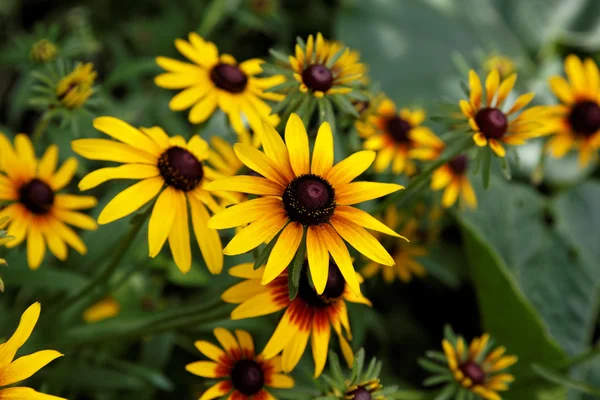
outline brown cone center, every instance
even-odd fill
[[[36,178],[23,185],[19,190],[19,200],[28,210],[35,214],[44,214],[48,212],[53,204],[54,200],[54,193],[50,186],[44,182]]]
[[[311,90],[325,92],[331,88],[333,84],[333,75],[330,69],[323,65],[317,64],[310,66],[303,71],[302,75],[302,79],[305,85]]]
[[[475,120],[477,125],[486,138],[497,139],[501,138],[506,134],[508,127],[508,121],[505,114],[497,108],[483,108],[476,113]]]
[[[248,79],[245,73],[237,66],[229,64],[222,63],[217,65],[211,70],[210,75],[211,79],[217,87],[232,93],[240,93],[246,88]]]

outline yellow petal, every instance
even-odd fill
[[[551,89],[556,96],[561,101],[566,104],[571,104],[575,102],[575,97],[568,82],[561,76],[554,76],[549,79]]]
[[[389,183],[369,182],[352,182],[341,186],[336,187],[336,203],[339,205],[352,205],[384,196],[395,192],[404,188],[403,186]]]
[[[83,191],[90,189],[112,179],[144,179],[156,177],[160,175],[160,173],[157,167],[153,165],[143,164],[126,164],[118,167],[101,168],[86,175],[79,183],[78,188]]]
[[[494,139],[490,139],[489,142],[490,147],[498,157],[505,157],[506,152],[503,146],[498,141]]]
[[[486,146],[488,141],[484,134],[482,132],[478,132],[473,135],[473,139],[476,145],[480,147]]]
[[[12,387],[10,388],[0,389],[0,400],[66,400],[68,399],[38,392],[33,389],[25,387]]]
[[[498,93],[496,104],[497,107],[500,107],[513,88],[517,78],[517,74],[512,74],[502,82],[499,88]]]
[[[268,179],[281,185],[286,188],[289,182],[279,169],[278,169],[276,164],[264,153],[256,149],[249,145],[241,143],[236,143],[234,149],[238,157],[246,166],[262,175]]]
[[[452,181],[453,175],[452,171],[448,165],[444,165],[433,172],[430,187],[434,190],[439,190],[445,187]]]
[[[29,267],[33,270],[37,269],[40,265],[44,257],[45,253],[45,243],[39,226],[32,224],[29,228],[27,239],[27,258]]]
[[[231,206],[212,217],[208,223],[208,227],[214,229],[225,229],[244,225],[252,222],[264,216],[265,214],[274,209],[282,209],[282,202],[280,199],[269,197],[263,197],[246,201],[237,205]]]
[[[460,180],[454,180],[445,188],[442,198],[442,206],[446,208],[451,207],[455,203],[459,193],[460,189]]]
[[[363,227],[397,237],[401,237],[401,236],[368,213],[355,207],[341,205],[336,207],[335,212],[336,216],[347,221],[351,221]]]
[[[205,391],[202,395],[199,400],[211,400],[222,396],[229,392],[232,388],[231,381],[223,381],[214,385]]]
[[[39,302],[37,302],[28,307],[27,309],[22,315],[18,327],[8,341],[0,345],[0,370],[11,363],[17,351],[27,340],[31,334],[38,320],[41,310],[41,306]]]
[[[188,196],[191,211],[192,221],[195,236],[199,247],[209,271],[213,274],[218,274],[222,271],[223,265],[223,255],[221,239],[217,231],[213,229],[208,228],[207,224],[210,216],[204,205],[193,196]]]
[[[260,280],[250,279],[241,282],[231,287],[223,292],[220,298],[225,302],[233,304],[240,304],[245,302],[261,294],[266,292],[265,286],[261,285]]]
[[[146,179],[137,183],[121,192],[109,202],[99,215],[98,220],[98,224],[106,224],[119,219],[136,211],[155,197],[164,185],[163,177],[159,176],[152,178]]]
[[[217,106],[218,100],[217,91],[209,91],[206,95],[197,102],[191,109],[188,117],[190,122],[194,124],[199,124],[206,121],[214,112]]]
[[[498,89],[499,83],[500,78],[497,69],[493,69],[488,75],[485,83],[486,91],[486,103],[488,107],[491,105],[495,94]]]
[[[103,299],[95,304],[91,306],[86,309],[83,315],[83,319],[88,323],[92,323],[112,318],[118,315],[120,311],[120,304],[113,298],[109,296]]]
[[[286,125],[285,132],[285,139],[289,154],[290,162],[296,176],[310,173],[309,160],[309,146],[308,137],[303,122],[297,114],[292,113]]]
[[[239,344],[233,334],[228,330],[222,327],[218,327],[213,330],[213,332],[220,344],[227,353],[231,354],[232,352],[239,351],[240,347]]]
[[[35,151],[32,144],[30,138],[23,134],[17,134],[15,138],[15,149],[20,161],[28,176],[32,176],[35,174],[37,165],[37,160],[35,156]]]
[[[564,66],[565,68],[565,72],[576,94],[580,94],[585,92],[586,86],[586,82],[584,69],[580,59],[576,55],[570,54],[565,60]]]
[[[282,365],[283,371],[287,373],[292,371],[295,367],[299,361],[303,354],[306,348],[310,334],[310,328],[306,330],[301,329],[296,332],[292,337],[290,341],[287,345],[283,350],[282,355]]]
[[[584,68],[587,80],[587,90],[590,97],[595,98],[598,96],[600,87],[600,73],[596,64],[594,60],[589,58],[584,61]]]
[[[285,389],[292,388],[294,385],[294,379],[291,377],[287,375],[281,374],[272,374],[271,377],[271,382],[267,385],[274,388],[278,388]]]
[[[332,132],[329,123],[323,122],[319,128],[316,139],[313,152],[312,159],[311,173],[320,176],[326,176],[333,166],[334,158],[334,145]]]
[[[257,294],[246,300],[233,310],[230,316],[232,320],[237,320],[262,316],[275,313],[285,308],[289,305],[289,301],[287,299],[287,291],[284,295],[286,298],[282,299],[278,298],[281,294],[270,291],[265,291],[265,287],[258,282],[256,282],[261,288],[262,292]],[[230,298],[228,294],[227,298]]]
[[[148,235],[149,257],[154,258],[160,252],[170,233],[176,214],[177,198],[176,190],[168,185],[158,197],[154,205],[152,213],[150,217],[148,228]]]
[[[264,268],[262,267],[255,270],[253,262],[248,262],[232,267],[228,271],[229,275],[240,278],[245,279],[261,279],[264,272]]]
[[[251,250],[271,238],[282,229],[287,221],[287,215],[282,211],[272,212],[241,230],[229,243],[223,251],[227,255],[233,255],[242,254]]]
[[[262,354],[265,359],[270,359],[274,357],[285,348],[298,331],[298,322],[293,312],[288,308],[284,314],[264,349]]]
[[[218,373],[219,371],[219,366],[216,362],[208,361],[198,361],[186,365],[185,368],[187,371],[195,375],[206,378],[218,378],[222,376],[222,373]]]
[[[315,366],[314,379],[318,378],[321,374],[324,368],[326,362],[331,331],[329,321],[327,317],[321,314],[319,316],[315,316],[313,320],[312,341],[312,350]]]
[[[477,208],[477,199],[475,193],[471,184],[467,176],[462,177],[462,181],[461,196],[469,207],[473,208]]]
[[[217,362],[221,362],[226,355],[226,354],[222,349],[211,343],[206,341],[197,341],[193,343],[197,349],[204,355],[210,359]]]
[[[220,191],[218,190],[230,191],[267,196],[282,196],[285,189],[285,187],[275,182],[261,177],[249,176],[234,176],[216,180],[207,184],[204,188],[211,191]]]
[[[92,160],[112,161],[126,163],[139,163],[157,165],[157,158],[151,154],[128,145],[114,141],[103,139],[79,139],[71,142],[71,146],[73,151],[83,157]]]
[[[54,200],[54,206],[58,208],[68,209],[73,210],[78,210],[91,208],[97,206],[97,201],[95,197],[89,196],[83,196],[64,194],[56,194]]]
[[[76,227],[87,230],[93,230],[97,229],[97,225],[95,220],[89,216],[85,214],[79,212],[67,210],[58,209],[54,209],[52,212],[55,217],[63,222]]]
[[[191,269],[191,253],[188,220],[188,215],[186,197],[184,193],[179,191],[175,191],[175,200],[173,206],[176,210],[175,216],[168,238],[170,247],[175,263],[182,273],[186,273]]]
[[[7,386],[24,380],[30,377],[46,365],[55,359],[62,356],[62,354],[53,350],[43,350],[17,359],[7,366],[3,367],[0,371],[0,386]]]
[[[39,164],[38,169],[38,177],[43,180],[49,181],[51,177],[54,173],[56,169],[58,161],[58,146],[53,144],[48,147],[45,152]]]
[[[470,100],[471,106],[477,111],[481,106],[482,91],[482,87],[480,79],[476,72],[474,70],[470,70],[469,73]]]
[[[313,282],[317,293],[323,293],[327,284],[329,265],[329,255],[323,239],[320,234],[324,228],[317,225],[308,227],[306,242],[306,249],[308,264]]]
[[[264,274],[261,282],[264,286],[269,283],[281,274],[283,270],[287,267],[295,255],[302,240],[303,232],[302,224],[294,222],[290,222],[283,230],[271,252],[266,265]]]
[[[338,233],[329,225],[322,224],[323,230],[319,233],[332,257],[339,269],[348,285],[354,293],[359,294],[360,292],[360,288],[348,249]]]
[[[140,131],[123,121],[113,117],[107,116],[95,118],[93,124],[94,128],[124,143],[158,157],[161,155],[163,150],[151,139]]]
[[[335,188],[340,185],[348,183],[368,169],[375,159],[376,153],[372,151],[367,150],[363,151],[360,151],[351,155],[337,164],[329,171],[325,177],[326,180]]]
[[[65,162],[51,178],[52,179],[48,182],[54,191],[60,190],[66,186],[71,180],[75,174],[78,166],[78,161],[73,157],[66,160]]]
[[[294,172],[290,163],[290,156],[287,148],[283,140],[279,134],[267,121],[263,120],[261,125],[261,129],[259,132],[265,153],[287,180],[292,180],[294,177]]]
[[[358,251],[372,260],[384,265],[394,265],[394,260],[376,238],[375,238],[362,227],[350,221],[338,217],[334,214],[330,221],[330,222],[343,239],[352,245]]]

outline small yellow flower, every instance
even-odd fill
[[[214,334],[220,344],[222,349],[206,341],[196,341],[195,345],[198,350],[212,361],[198,361],[186,365],[186,370],[195,375],[206,378],[221,380],[203,393],[199,400],[208,400],[223,397],[230,393],[228,399],[243,400],[249,399],[258,400],[275,400],[273,396],[266,388],[288,389],[294,387],[294,379],[282,373],[282,363],[281,356],[269,357],[264,353],[256,355],[253,339],[247,331],[241,330],[235,330],[235,336],[229,331],[223,328],[215,328]]]
[[[112,297],[107,297],[89,307],[84,311],[83,318],[85,322],[90,323],[98,322],[107,319],[112,318],[116,316],[120,313],[120,304]]]
[[[600,75],[597,64],[591,59],[586,59],[583,63],[576,55],[569,55],[565,60],[564,66],[569,82],[560,76],[552,76],[549,81],[552,90],[562,104],[549,107],[552,113],[548,120],[548,129],[556,135],[550,139],[547,146],[551,154],[557,158],[563,157],[570,149],[577,149],[579,153],[579,159],[580,165],[585,166],[593,159],[597,159],[597,151],[600,147]]]
[[[540,136],[548,133],[543,122],[543,118],[548,112],[546,107],[539,106],[520,111],[532,101],[535,93],[527,93],[519,96],[511,107],[506,112],[500,109],[513,88],[517,78],[517,74],[512,74],[501,82],[498,70],[490,72],[485,82],[485,99],[483,99],[483,91],[480,79],[476,72],[472,70],[469,73],[469,85],[470,89],[469,100],[460,100],[460,107],[472,130],[476,145],[482,147],[488,145],[498,157],[505,157],[506,151],[502,143],[509,145],[524,145],[527,139]],[[514,117],[519,112],[518,116]]]
[[[418,257],[422,257],[427,255],[427,249],[418,243],[417,237],[418,233],[419,225],[416,219],[412,218],[405,222],[404,226],[400,234],[405,237],[409,238],[410,242],[395,238],[388,238],[387,242],[390,253],[394,259],[395,265],[391,267],[374,262],[369,263],[360,271],[365,278],[373,277],[381,271],[383,277],[386,283],[392,283],[397,278],[406,283],[410,282],[413,276],[421,277],[425,276],[426,271],[423,265],[418,261]],[[398,213],[395,206],[392,205],[386,209],[383,222],[392,229],[396,229],[401,226],[403,221],[401,217]]]
[[[55,144],[48,147],[42,158],[38,160],[35,155],[35,151],[29,138],[23,134],[18,134],[14,140],[14,148],[7,137],[0,133],[0,151],[3,155],[0,159],[0,201],[8,201],[12,203],[0,211],[0,217],[10,217],[8,234],[15,238],[5,246],[12,248],[27,240],[27,257],[29,268],[34,269],[39,267],[45,255],[46,247],[60,260],[67,259],[67,244],[81,254],[87,253],[87,248],[78,235],[67,224],[86,230],[94,230],[98,227],[92,218],[78,211],[94,207],[98,203],[93,196],[81,196],[58,193],[69,184],[76,172],[78,165],[76,158],[68,158],[57,171],[58,155],[58,148]]]
[[[431,182],[431,189],[436,190],[445,189],[442,198],[442,205],[445,209],[454,205],[459,195],[469,208],[477,208],[477,201],[475,193],[467,175],[468,171],[469,159],[466,154],[461,154],[456,157],[433,172]]]
[[[434,152],[428,154],[424,151],[426,147],[431,147],[432,143],[438,145],[439,140],[430,129],[422,125],[427,115],[423,110],[403,108],[398,111],[394,102],[386,98],[379,102],[375,112],[367,117],[367,122],[357,121],[356,126],[359,134],[367,140],[363,143],[365,149],[377,151],[377,156],[374,166],[376,172],[383,172],[391,165],[393,174],[400,174],[405,171],[410,176],[417,170],[411,159],[430,160],[436,158],[438,154]],[[418,156],[412,151],[421,146],[421,152]]]
[[[497,54],[493,54],[486,59],[483,64],[484,69],[488,74],[494,70],[498,70],[501,78],[505,78],[509,76],[516,71],[516,66],[512,59],[506,56],[501,55]]]
[[[62,354],[53,350],[45,350],[21,357],[13,360],[17,352],[29,338],[38,320],[41,309],[40,303],[33,303],[22,315],[19,325],[17,329],[8,341],[0,345],[0,387],[6,387],[29,378],[42,368],[52,361],[62,356]],[[0,389],[0,399],[45,400],[65,400],[64,398],[43,394],[26,387],[17,387],[13,386],[9,388]]]
[[[56,57],[58,50],[55,44],[50,41],[46,39],[42,39],[33,44],[30,53],[30,58],[36,63],[45,63],[51,61]]]
[[[88,63],[86,64],[78,64],[73,72],[60,80],[56,88],[57,97],[64,106],[69,109],[76,109],[82,107],[94,91],[92,87],[97,74],[93,69],[93,63]]]
[[[257,75],[261,74],[264,61],[260,59],[252,59],[239,63],[229,54],[220,54],[214,43],[206,41],[193,31],[189,36],[189,41],[176,38],[175,45],[180,53],[194,63],[192,64],[165,57],[156,57],[156,63],[167,71],[155,78],[156,86],[168,89],[184,89],[169,102],[170,110],[179,111],[190,108],[189,121],[196,124],[206,121],[218,107],[227,115],[232,126],[239,136],[241,142],[249,142],[250,132],[245,126],[243,118],[247,119],[250,128],[256,132],[262,124],[262,120],[267,120],[273,125],[279,124],[279,117],[271,112],[271,108],[264,100],[280,101],[285,96],[263,91],[282,82],[284,78],[278,75],[266,78],[258,78]],[[256,147],[260,142],[260,136],[254,134],[253,143]]]

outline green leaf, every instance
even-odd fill
[[[339,94],[334,95],[330,96],[333,101],[339,110],[343,112],[351,115],[355,117],[355,118],[359,118],[359,115],[356,109],[348,99],[346,96]]]
[[[289,60],[288,55],[273,49],[269,49],[269,53],[277,60],[285,64],[289,64]]]
[[[423,385],[427,387],[432,386],[439,385],[440,383],[449,382],[453,381],[453,377],[449,374],[445,375],[438,375],[432,376],[428,378],[423,381]]]
[[[447,373],[449,370],[447,366],[445,365],[441,365],[424,358],[420,358],[418,361],[418,364],[425,369],[431,372],[438,373]]]
[[[290,269],[288,273],[288,285],[289,295],[290,301],[294,299],[298,293],[301,275],[304,265],[306,249],[306,234],[307,228],[304,226],[302,239],[299,247],[295,255],[290,264]]]
[[[543,378],[550,382],[554,383],[583,392],[588,394],[592,394],[600,396],[600,387],[595,387],[583,382],[573,379],[566,375],[558,372],[549,367],[545,367],[541,365],[537,364],[533,364],[532,367],[533,371]]]
[[[255,270],[266,264],[267,261],[283,229],[282,230],[278,232],[276,236],[266,245],[256,258],[254,264],[254,268]]]

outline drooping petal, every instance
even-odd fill
[[[169,233],[168,240],[169,244],[175,263],[182,273],[186,273],[191,269],[191,253],[189,232],[188,219],[188,215],[186,197],[184,193],[179,191],[175,191],[175,201],[173,205],[176,211],[171,230]]]
[[[0,389],[0,400],[68,400],[64,398],[42,393],[38,392],[33,389],[26,387],[12,387],[10,388]]]
[[[343,276],[349,287],[356,293],[360,293],[360,288],[348,249],[338,233],[330,225],[323,225],[323,230],[320,235],[323,239],[328,250]]]
[[[336,207],[335,214],[339,218],[341,218],[349,222],[352,222],[369,229],[384,233],[391,236],[400,237],[401,236],[381,222],[366,212],[357,208],[349,206],[343,206],[341,205]]]
[[[321,236],[321,233],[324,228],[319,225],[314,226],[310,226],[307,231],[306,246],[306,252],[308,261],[308,265],[315,288],[318,293],[323,293],[327,283],[329,267],[329,254],[325,245],[324,240]]]
[[[269,283],[283,272],[283,271],[289,264],[295,255],[302,240],[303,230],[301,224],[294,222],[290,222],[283,230],[271,252],[266,265],[264,274],[261,282],[264,286]]]
[[[325,313],[317,313],[313,319],[312,340],[312,350],[315,366],[314,379],[320,376],[324,368],[326,362],[331,331],[329,321]]]
[[[202,395],[199,400],[211,400],[222,396],[229,392],[232,388],[231,381],[223,381],[214,385],[205,391]]]
[[[273,290],[265,290],[263,285],[257,282],[261,288],[261,293],[255,295],[242,303],[231,312],[231,320],[236,320],[256,317],[271,314],[280,311],[290,304],[286,286],[284,294]]]
[[[46,246],[39,226],[34,223],[29,228],[27,238],[27,258],[29,267],[33,270],[37,269],[40,265],[43,259],[45,254],[45,250]]]
[[[62,356],[62,354],[53,350],[43,350],[26,356],[22,356],[0,370],[0,386],[7,386],[24,380],[30,377],[46,365],[55,359]]]
[[[210,216],[204,205],[193,196],[188,195],[188,200],[190,204],[191,213],[194,232],[198,245],[209,270],[213,274],[218,274],[222,271],[223,265],[223,256],[221,239],[217,231],[207,226]]]
[[[217,106],[218,100],[217,91],[210,91],[193,106],[190,111],[188,117],[190,122],[194,124],[199,124],[207,120],[214,112]]]
[[[146,179],[156,177],[160,175],[160,173],[157,167],[153,165],[143,164],[127,164],[117,167],[101,168],[88,174],[79,182],[78,186],[81,191],[87,190],[95,187],[109,180],[116,179]]]
[[[99,215],[98,220],[98,224],[106,224],[119,219],[136,211],[155,197],[164,185],[164,181],[162,177],[158,176],[159,177],[149,178],[139,182],[116,195],[106,206]]]
[[[16,330],[7,342],[0,344],[0,370],[12,362],[15,355],[18,350],[27,340],[31,334],[38,320],[41,310],[41,306],[39,302],[36,302],[27,308],[27,309],[22,315],[18,326]]]
[[[290,341],[283,350],[282,355],[282,365],[283,371],[287,373],[292,371],[295,367],[299,361],[303,354],[306,348],[310,334],[310,328],[308,329],[298,329],[292,337]]]
[[[223,251],[225,255],[233,255],[242,254],[253,249],[268,239],[272,238],[275,234],[281,230],[287,221],[287,215],[282,211],[273,212],[254,222],[239,232],[228,244]]]
[[[54,198],[54,206],[58,208],[73,210],[78,210],[92,208],[97,205],[97,201],[95,197],[89,196],[84,196],[65,194],[56,194]]]
[[[168,185],[158,197],[154,205],[152,213],[150,217],[148,228],[148,235],[149,257],[154,258],[160,252],[170,233],[176,214],[177,200],[176,190]]]

